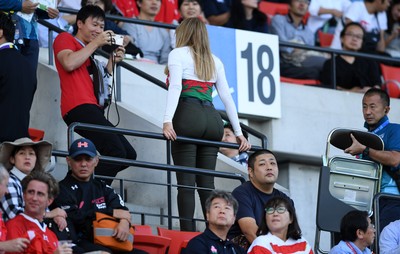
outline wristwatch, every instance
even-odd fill
[[[362,157],[365,158],[369,156],[369,147],[367,147],[363,150],[362,155]]]

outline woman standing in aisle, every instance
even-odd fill
[[[163,133],[166,138],[175,141],[177,135],[215,141],[221,141],[223,134],[223,123],[221,117],[212,104],[212,89],[214,84],[226,110],[240,144],[239,151],[248,151],[252,147],[242,134],[235,106],[229,91],[229,87],[226,79],[223,65],[221,61],[211,53],[206,26],[199,18],[189,18],[182,21],[176,31],[176,49],[170,52],[166,71],[169,76],[168,80],[169,86],[166,110],[163,123]],[[218,147],[213,147],[177,142],[172,142],[172,154],[175,165],[215,170]],[[181,231],[194,231],[192,220],[195,206],[194,189],[182,187],[178,187],[178,207]],[[198,189],[204,215],[205,213],[205,202],[210,193],[210,189],[214,189],[214,177],[181,173],[176,173],[178,185],[203,187],[208,189]]]

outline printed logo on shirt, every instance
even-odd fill
[[[214,247],[216,246],[211,246],[211,250],[210,248],[212,254],[217,254],[218,253],[216,248]]]

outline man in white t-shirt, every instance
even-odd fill
[[[367,34],[364,40],[364,45],[363,50],[367,52],[372,52],[376,51],[380,52],[384,52],[385,50],[384,32],[387,28],[387,20],[386,11],[390,4],[390,0],[365,0],[361,1],[353,2],[346,11],[343,18],[345,24],[352,22],[357,22],[361,24],[365,30]],[[340,33],[343,28],[343,24],[339,23],[336,29],[334,38],[331,47],[337,49],[341,49],[340,38]]]
[[[307,23],[310,30],[314,33],[319,29],[325,25],[328,21],[334,17],[338,20],[342,19],[343,14],[351,4],[351,0],[312,0],[310,3],[309,10],[310,16]]]

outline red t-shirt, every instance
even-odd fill
[[[93,104],[98,105],[94,92],[93,83],[88,71],[87,68],[90,64],[90,60],[88,59],[78,68],[70,72],[65,71],[63,67],[58,60],[57,55],[60,51],[68,49],[76,52],[84,47],[70,34],[65,32],[58,35],[55,40],[53,46],[55,58],[55,62],[58,73],[59,74],[61,90],[61,114],[63,116],[71,110],[76,107],[83,104]]]
[[[7,240],[10,240],[18,238],[26,238],[30,240],[30,243],[27,248],[21,253],[30,254],[53,254],[57,248],[58,244],[58,240],[56,236],[44,223],[43,227],[37,220],[30,217],[24,214],[20,214],[12,219],[6,222],[6,224],[8,231],[7,236]]]

